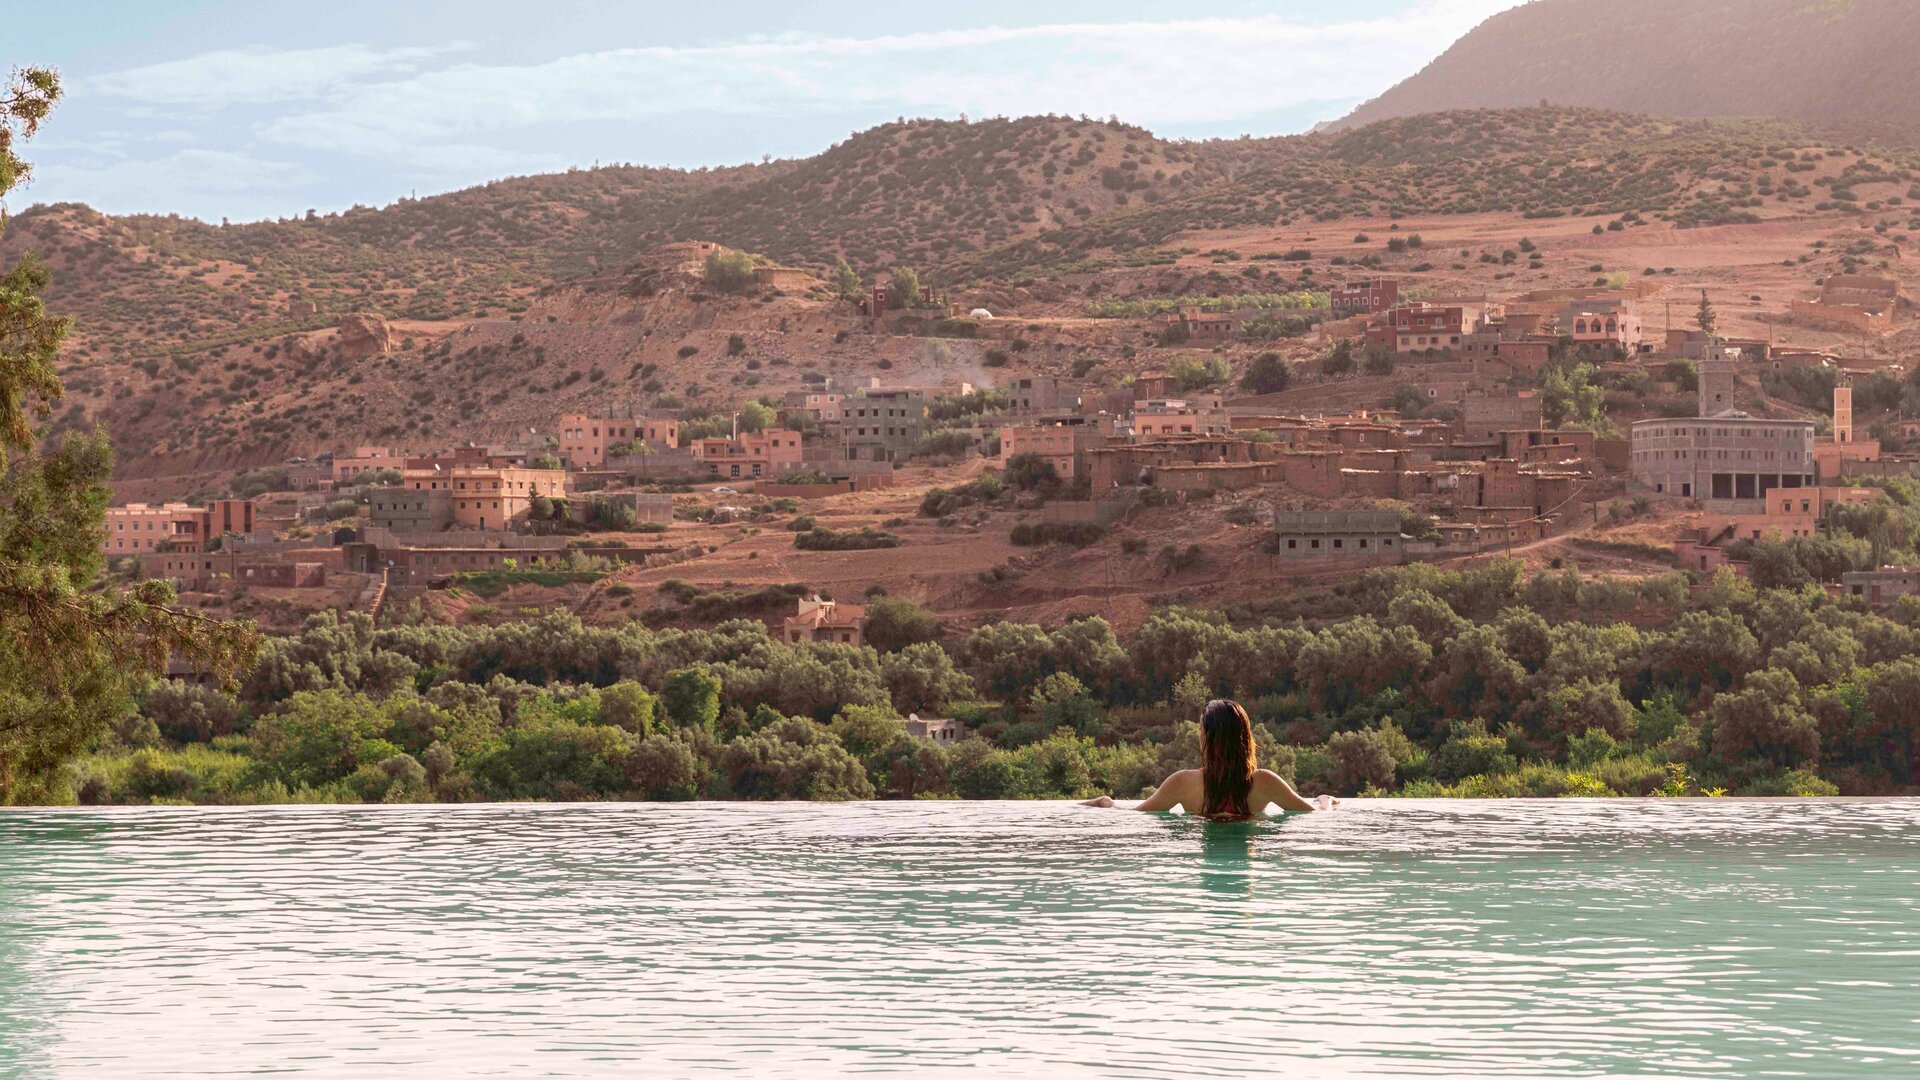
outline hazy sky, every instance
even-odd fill
[[[10,199],[15,210],[35,202],[82,201],[112,212],[154,211],[239,220],[332,210],[464,187],[492,178],[615,162],[693,167],[813,154],[859,130],[901,116],[1112,114],[1171,138],[1292,133],[1337,116],[1412,73],[1480,21],[1520,0],[1229,0],[1200,7],[1133,0],[855,4],[841,0],[674,3],[597,0],[289,3],[277,0],[79,0],[10,12],[0,64],[57,66],[69,94],[27,154],[37,164],[33,183]]]

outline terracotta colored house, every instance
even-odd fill
[[[679,442],[679,424],[677,419],[644,417],[598,417],[587,414],[569,414],[561,417],[559,424],[560,456],[573,467],[583,469],[604,467],[616,448],[629,446],[637,439],[652,447],[675,450]]]
[[[695,440],[692,445],[695,460],[705,465],[714,477],[724,479],[747,479],[773,476],[799,468],[803,460],[802,439],[799,433],[785,429],[775,429],[757,434],[742,434],[733,439],[715,438]]]
[[[182,503],[169,503],[156,507],[141,502],[107,509],[102,552],[110,556],[148,553],[160,550],[199,552],[214,538],[227,533],[249,533],[255,530],[255,506],[248,500],[215,500],[206,507],[197,507]]]
[[[1078,448],[1075,429],[1067,426],[1051,425],[1047,426],[1013,426],[1000,429],[1000,465],[1004,469],[1011,458],[1024,453],[1036,454],[1052,466],[1061,480],[1070,482],[1076,474],[1075,467]]]
[[[837,643],[858,646],[863,643],[865,605],[843,604],[816,596],[798,601],[796,614],[785,619],[783,626],[783,639],[790,644],[805,642]]]
[[[411,469],[405,474],[404,485],[413,491],[451,491],[453,524],[478,529],[506,529],[525,521],[533,498],[565,499],[567,492],[567,477],[564,471],[506,466],[457,466],[450,469]]]
[[[1331,307],[1335,317],[1375,314],[1392,309],[1399,301],[1399,283],[1393,279],[1378,278],[1350,282],[1335,286],[1331,291]]]

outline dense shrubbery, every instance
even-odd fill
[[[795,547],[802,550],[835,551],[863,550],[898,547],[900,543],[899,538],[893,533],[868,527],[857,530],[841,531],[820,527],[816,527],[795,535]]]
[[[1310,310],[1331,308],[1331,298],[1328,292],[1300,291],[1296,292],[1217,296],[1188,296],[1098,301],[1087,305],[1087,314],[1096,318],[1145,318],[1189,308],[1212,313],[1246,310]]]
[[[1000,475],[995,473],[988,473],[975,480],[954,488],[932,488],[924,495],[919,510],[920,516],[933,517],[946,517],[967,506],[993,502],[1005,492],[1005,484]]]
[[[737,587],[730,582],[714,587],[697,586],[676,578],[660,583],[659,592],[675,606],[659,608],[647,614],[652,621],[682,620],[700,623],[715,623],[737,618],[760,617],[782,612],[790,614],[796,601],[814,591],[800,583],[769,585],[750,590]]]
[[[1017,546],[1034,546],[1059,543],[1082,547],[1098,542],[1105,534],[1105,530],[1101,525],[1090,523],[1063,523],[1041,522],[1017,524],[1010,532],[1010,542]]]
[[[271,640],[237,697],[194,687],[158,686],[69,777],[76,796],[91,802],[533,798],[862,797],[880,794],[1058,798],[1109,789],[1130,796],[1197,753],[1191,715],[1210,696],[1232,695],[1248,705],[1259,726],[1262,760],[1308,787],[1424,795],[1684,794],[1719,788],[1758,794],[1903,791],[1920,780],[1920,598],[1874,614],[1816,588],[1760,590],[1727,575],[1693,598],[1682,574],[1639,581],[1586,579],[1571,570],[1526,577],[1514,562],[1455,572],[1423,565],[1370,571],[1278,619],[1250,606],[1232,613],[1161,610],[1124,642],[1099,618],[1053,627],[991,622],[947,649],[934,622],[910,603],[873,600],[873,645],[781,644],[758,622],[734,621],[701,631],[587,627],[570,614],[494,627],[416,626],[377,630],[363,616],[318,616],[297,636]],[[905,737],[898,718],[909,710],[963,718],[978,737],[949,748]]]

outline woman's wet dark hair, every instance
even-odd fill
[[[1218,699],[1208,703],[1200,718],[1202,739],[1204,808],[1205,816],[1243,818],[1251,815],[1249,804],[1252,775],[1258,768],[1250,718],[1239,704],[1230,700]]]

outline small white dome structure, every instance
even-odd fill
[[[994,317],[990,311],[983,307],[973,308],[968,317],[991,320]]]

